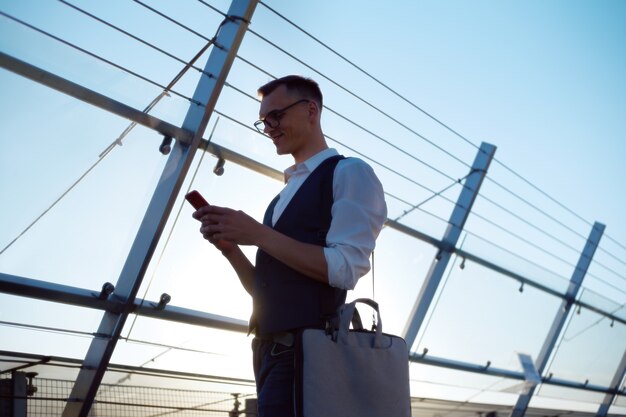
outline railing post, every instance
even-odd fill
[[[110,297],[125,306],[121,311],[105,311],[96,335],[92,341],[63,413],[63,417],[87,417],[101,382],[129,313],[134,306],[134,300],[187,172],[202,138],[208,122],[256,6],[258,0],[233,0],[224,23],[220,28],[216,41],[219,45],[212,48],[209,58],[193,95],[193,100],[204,105],[191,103],[181,128],[193,133],[193,138],[189,146],[177,141],[170,154],[116,285],[114,293]]]
[[[545,340],[541,350],[535,362],[535,366],[539,374],[543,375],[547,362],[555,347],[572,306],[576,298],[583,281],[603,233],[605,228],[603,224],[595,222],[570,280],[566,296],[557,312],[552,325]],[[526,392],[519,396],[516,404],[510,414],[511,417],[523,417],[527,409],[536,387],[532,387]]]
[[[445,248],[439,250],[432,262],[426,278],[411,312],[403,332],[403,336],[410,351],[429,308],[461,233],[496,150],[496,146],[486,143],[482,143],[474,161],[470,172],[451,215],[448,226],[442,239]]]

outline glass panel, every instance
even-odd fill
[[[8,54],[141,110],[150,104],[174,78],[191,58],[195,56],[213,35],[213,29],[200,36],[196,33],[207,32],[206,28],[217,28],[222,16],[195,2],[180,6],[169,16],[175,20],[185,13],[186,24],[178,25],[137,4],[123,4],[119,1],[115,6],[96,3],[81,3],[72,7],[60,2],[48,2],[41,4],[26,1],[22,2],[10,2],[3,5],[3,11],[13,18],[3,17],[2,35],[0,39],[0,48]],[[171,88],[171,93],[160,100],[151,113],[179,125],[188,107],[200,74],[199,69],[190,69]],[[201,70],[206,60],[207,53],[194,65]],[[93,14],[97,19],[87,15]]]
[[[102,158],[98,157],[128,125],[128,121],[57,93],[4,71],[0,76],[5,82],[23,87],[24,91],[33,93],[22,96],[24,100],[32,100],[29,104],[9,103],[6,94],[0,98],[0,106],[23,108],[0,126],[0,135],[17,139],[6,143],[1,156],[0,188],[4,196],[2,217],[0,221],[0,241],[5,249],[0,258],[0,270],[6,273],[84,288],[99,289],[106,280],[115,284],[166,158],[158,150],[161,138],[152,131],[138,126],[125,138],[123,147],[115,146]],[[31,114],[36,114],[47,123],[28,123]]]
[[[626,335],[626,326],[618,322],[613,323],[606,318],[586,309],[578,309],[571,316],[548,370],[557,378],[583,382],[587,381],[590,384],[608,387],[623,356],[625,347]],[[587,290],[582,295],[581,299],[585,301]]]
[[[519,282],[494,272],[469,261],[464,262],[464,268],[460,269],[460,259],[453,258],[435,301],[431,306],[430,316],[422,327],[414,349],[420,354],[426,347],[429,355],[464,361],[476,364],[485,364],[489,361],[493,367],[522,371],[516,353],[521,352],[536,358],[562,300],[525,285],[521,293]]]
[[[622,291],[619,285],[623,277],[618,277],[601,267],[594,257],[594,261],[591,265],[589,270],[585,278],[585,289],[581,299],[585,302],[610,314],[625,321],[626,321],[626,302],[623,301],[626,297],[626,292]],[[596,253],[596,256],[602,257],[602,251]]]
[[[542,384],[536,391],[532,401],[543,401],[549,404],[562,404],[563,401],[570,402],[578,409],[584,410],[588,412],[596,412],[604,397],[603,393],[594,392],[587,390],[568,388],[545,384]]]
[[[162,293],[168,293],[172,298],[171,304],[184,307],[247,320],[251,312],[251,299],[243,288],[228,261],[212,245],[202,238],[199,232],[199,223],[191,217],[194,209],[182,198],[188,189],[197,189],[211,204],[228,207],[244,211],[257,220],[262,221],[266,207],[283,186],[279,183],[231,163],[224,165],[225,172],[221,177],[213,174],[215,158],[208,154],[203,157],[196,176],[190,175],[181,192],[139,292],[139,297],[157,301]],[[256,251],[251,247],[244,247],[244,252],[253,262]],[[198,164],[202,155],[198,154],[194,166]]]
[[[111,362],[113,363],[182,372],[220,376],[248,380],[248,384],[253,379],[251,350],[250,346],[252,338],[243,333],[233,332],[154,319],[143,317],[139,317],[133,324],[132,330],[117,346]],[[114,382],[108,378],[108,382]]]
[[[520,382],[492,376],[460,371],[436,366],[412,363],[410,368],[411,392],[420,397],[435,398],[444,398],[451,401],[489,403],[494,404],[503,404],[512,403],[517,399]]]
[[[76,358],[84,357],[94,332],[98,325],[102,315],[101,311],[33,299],[0,294],[0,331],[1,349],[8,351],[40,353],[44,352],[48,355]]]
[[[409,316],[436,252],[435,248],[430,245],[387,227],[383,229],[378,239],[374,257],[374,272],[373,281],[371,272],[360,280],[354,292],[348,294],[348,300],[359,297],[374,298],[379,304],[380,311],[383,324],[383,331],[387,333],[401,335],[407,323]],[[365,327],[369,327],[370,308],[364,307],[362,314]]]

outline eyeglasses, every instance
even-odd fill
[[[285,115],[286,111],[300,103],[309,102],[309,99],[302,99],[292,104],[280,109],[270,111],[265,117],[258,120],[254,123],[255,128],[260,132],[263,133],[265,128],[271,128],[273,129],[279,127],[281,118]]]

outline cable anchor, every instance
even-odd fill
[[[164,136],[163,140],[160,146],[159,147],[159,151],[164,155],[168,155],[171,151],[171,146],[173,138],[171,136],[165,135],[167,136]]]
[[[113,284],[109,282],[105,282],[102,287],[101,291],[98,297],[101,300],[105,300],[113,293],[115,288]]]
[[[225,159],[223,157],[219,157],[217,162],[213,170],[213,173],[218,176],[222,176],[224,172]]]

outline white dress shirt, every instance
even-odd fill
[[[354,288],[358,280],[370,270],[369,258],[375,246],[375,241],[387,217],[387,210],[382,186],[370,165],[357,158],[347,158],[339,161],[335,169],[333,181],[333,203],[331,211],[332,220],[326,239],[327,245],[324,249],[324,254],[328,267],[328,279],[331,286],[348,290]],[[286,184],[274,209],[272,220],[272,224],[275,225],[296,192],[308,177],[325,159],[339,154],[335,149],[329,148],[300,163],[293,166],[284,171]]]

